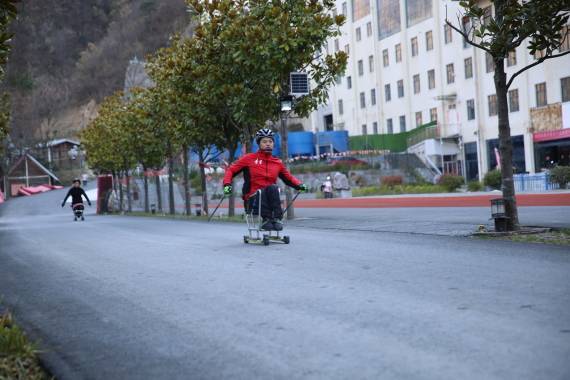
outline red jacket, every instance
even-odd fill
[[[242,191],[243,199],[247,199],[251,196],[258,190],[276,183],[278,177],[287,185],[299,190],[301,182],[290,173],[280,159],[273,156],[269,153],[260,151],[245,155],[231,165],[226,171],[223,181],[224,186],[231,185],[233,177],[243,172],[244,176],[244,183]]]

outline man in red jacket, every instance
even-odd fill
[[[256,133],[256,141],[259,147],[258,152],[245,155],[230,166],[226,171],[223,182],[225,195],[230,195],[233,191],[231,183],[236,175],[243,172],[244,178],[244,184],[242,190],[242,196],[247,207],[257,214],[260,200],[261,204],[262,229],[279,231],[283,229],[282,218],[283,211],[281,207],[278,188],[275,184],[278,177],[287,185],[301,191],[307,191],[307,186],[303,184],[288,171],[280,159],[273,156],[272,152],[274,147],[274,134],[269,128],[263,128]],[[257,194],[257,190],[261,190],[261,195]]]

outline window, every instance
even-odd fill
[[[420,111],[416,112],[415,115],[416,127],[418,127],[422,125],[423,124],[422,119],[422,112]]]
[[[360,108],[364,108],[366,107],[365,98],[365,94],[366,93],[362,92],[360,94]]]
[[[454,66],[452,63],[446,65],[447,83],[449,84],[454,83]]]
[[[391,91],[390,84],[386,84],[384,87],[385,87],[385,101],[387,102],[391,100]]]
[[[432,31],[428,31],[427,33],[426,31],[426,51],[429,51],[433,49],[433,35]]]
[[[334,40],[335,48],[335,52],[338,52],[340,50],[339,45],[339,40],[337,39]]]
[[[387,133],[389,134],[393,134],[393,121],[390,117],[388,120],[387,118]]]
[[[343,101],[344,100],[340,99],[338,101],[338,111],[339,115],[343,115]]]
[[[562,30],[561,33],[562,37],[561,41],[562,41],[561,45],[559,49],[560,52],[564,52],[570,50],[570,26],[566,25]]]
[[[435,87],[435,70],[433,69],[431,70],[429,70],[427,74],[428,74],[428,89],[434,89]]]
[[[466,16],[462,18],[462,28],[463,32],[469,36],[471,35],[471,21],[470,17]],[[469,45],[467,41],[467,39],[463,38],[463,47],[464,49],[469,47]]]
[[[372,24],[373,23],[369,22],[366,24],[367,34],[368,37],[372,35]]]
[[[547,105],[547,100],[546,83],[543,82],[535,85],[536,99],[537,107],[539,107]]]
[[[365,124],[363,124],[361,128],[362,128],[362,135],[367,135],[367,125]]]
[[[383,66],[386,67],[389,65],[389,59],[388,50],[386,49],[384,49],[382,54],[383,56]]]
[[[496,116],[497,114],[497,96],[495,95],[489,95],[488,98],[488,104],[489,112],[489,116]]]
[[[369,72],[374,72],[374,59],[373,55],[370,55],[368,58],[369,68]]]
[[[413,76],[413,82],[414,94],[418,94],[420,91],[420,76],[421,75],[417,74]]]
[[[378,134],[378,124],[377,122],[373,122],[373,134]]]
[[[364,71],[363,62],[362,60],[358,60],[358,75],[361,76],[363,75]]]
[[[403,115],[399,117],[400,133],[402,133],[406,131],[406,122],[405,115]]]
[[[449,25],[445,24],[444,27],[444,38],[445,44],[448,44],[452,42],[452,29]]]
[[[375,89],[371,89],[371,95],[370,93],[371,101],[371,105],[375,105],[376,103],[376,94]]]
[[[332,11],[333,18],[336,18],[337,14],[337,10],[335,7]]]
[[[513,89],[508,92],[509,108],[509,112],[515,112],[519,111],[519,102],[518,89]]]
[[[437,122],[437,108],[431,108],[430,111],[430,122]]]
[[[348,76],[347,79],[347,89],[351,89],[352,87],[352,83],[351,76]]]
[[[487,73],[492,72],[495,70],[495,64],[492,56],[487,52],[485,52],[486,66],[486,71]]]
[[[378,28],[379,39],[381,40],[398,32],[401,30],[400,4],[400,0],[383,0],[376,2],[377,6]]]
[[[401,62],[402,58],[401,49],[401,44],[397,44],[396,46],[395,44],[395,50],[396,62]]]
[[[362,28],[358,27],[356,29],[356,41],[361,41],[362,36],[361,35],[361,29]]]
[[[511,50],[513,51],[509,51],[507,58],[507,67],[514,66],[517,64],[516,50]]]
[[[404,97],[404,89],[403,80],[399,80],[398,82],[397,80],[397,86],[398,96],[399,98]]]
[[[540,50],[536,50],[534,54],[534,59],[537,60],[544,57],[546,54],[546,50],[544,49]]]
[[[565,102],[570,101],[570,77],[566,77],[561,79],[561,88],[562,102]]]
[[[335,80],[336,84],[339,85],[342,83],[342,78],[340,75],[336,77]]]
[[[349,44],[346,44],[344,48],[344,51],[348,54],[350,54],[350,49]]]
[[[413,37],[411,40],[411,53],[413,57],[418,55],[418,41],[417,37]]]
[[[343,14],[346,18],[348,15],[347,4],[348,3],[344,2],[342,4],[342,16]]]
[[[474,120],[475,118],[475,108],[474,99],[470,99],[469,101],[468,99],[466,103],[467,107],[467,119],[470,120]]]
[[[471,57],[464,59],[464,65],[465,79],[468,79],[473,77],[473,72],[472,59]]]

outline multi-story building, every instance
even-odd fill
[[[457,17],[461,10],[457,1],[415,0],[337,0],[335,12],[344,14],[347,20],[342,29],[342,35],[329,41],[327,48],[330,53],[343,49],[350,55],[347,70],[330,91],[329,105],[314,113],[312,120],[314,130],[347,130],[351,136],[371,134],[388,134],[405,132],[437,119],[437,129],[422,141],[416,141],[408,149],[442,170],[465,173],[468,179],[476,179],[497,166],[498,127],[497,106],[493,77],[493,62],[486,53],[467,44],[460,35],[444,24],[446,16],[459,28],[469,28],[469,19]],[[548,60],[516,77],[509,91],[509,113],[514,151],[514,164],[517,172],[535,172],[557,163],[570,165],[570,54],[560,58]],[[506,59],[506,71],[509,76],[536,60],[528,52],[526,42]],[[560,50],[570,50],[570,34]],[[491,16],[494,10],[489,5],[488,11]]]

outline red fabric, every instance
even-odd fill
[[[252,195],[258,190],[276,183],[277,178],[281,178],[288,186],[297,187],[302,183],[290,173],[280,159],[273,156],[269,153],[259,151],[245,155],[235,162],[226,170],[223,182],[224,185],[230,185],[234,176],[243,171],[245,177],[245,194],[243,194],[244,199],[248,199]],[[249,182],[249,189],[247,188]]]

